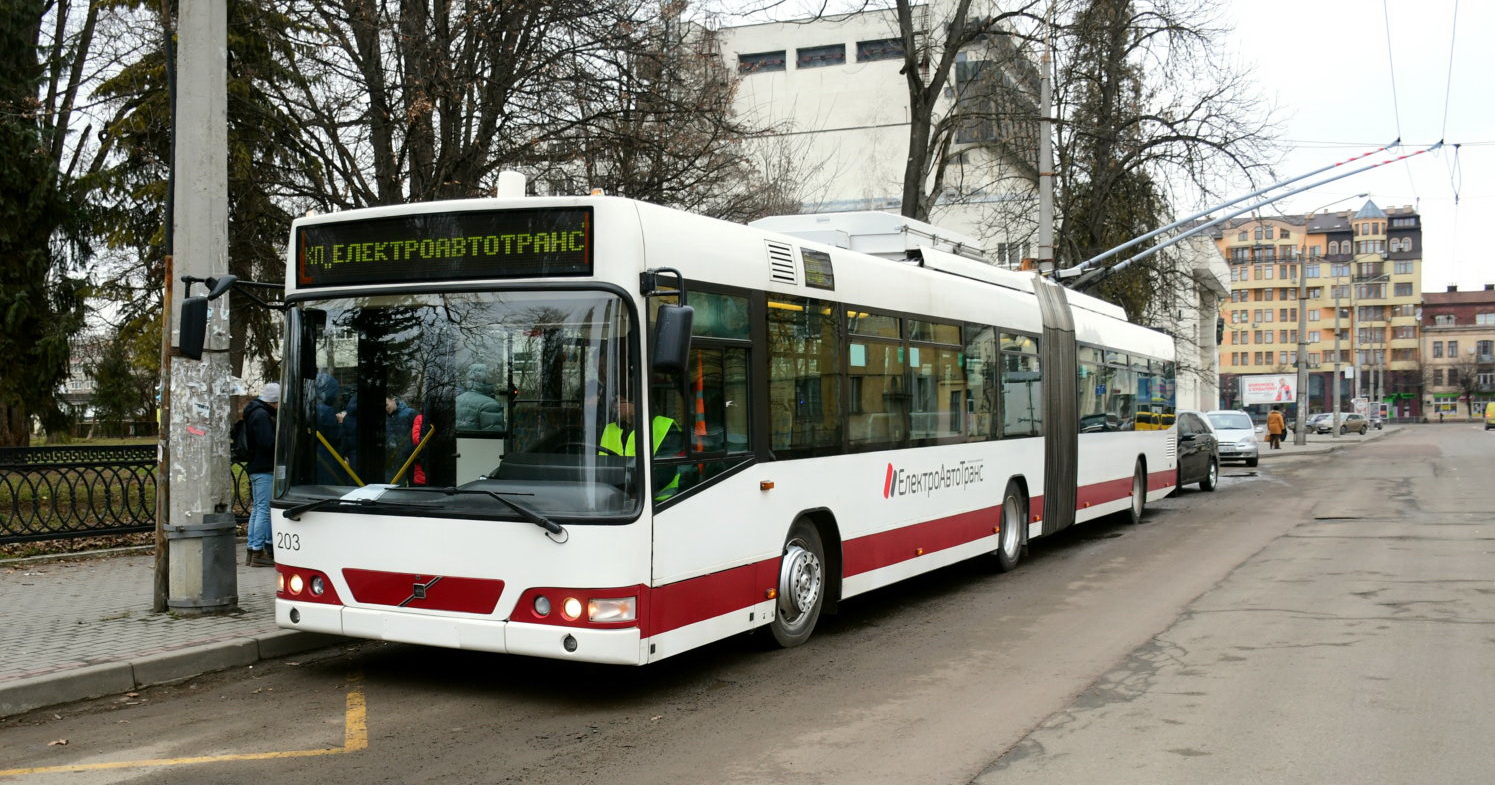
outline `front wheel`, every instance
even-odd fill
[[[1023,545],[1022,533],[1027,521],[1027,499],[1022,493],[1017,483],[1009,481],[1003,498],[1001,528],[999,536],[999,547],[995,552],[997,570],[1004,573],[1015,569],[1022,557]]]
[[[1245,464],[1248,467],[1257,467],[1259,463],[1259,458],[1254,457],[1247,460]]]
[[[785,648],[801,645],[810,638],[823,606],[826,584],[824,549],[818,530],[806,520],[800,519],[791,526],[783,551],[777,590],[777,608],[770,627],[776,644]]]
[[[1346,435],[1348,431],[1346,426],[1340,426],[1339,433],[1341,435]]]
[[[1219,464],[1218,460],[1211,458],[1205,479],[1200,481],[1199,486],[1202,491],[1210,492],[1215,490],[1218,485],[1219,469]]]

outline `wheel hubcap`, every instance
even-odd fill
[[[1014,497],[1008,497],[1005,504],[1002,538],[1002,552],[1009,558],[1015,557],[1019,549],[1020,535],[1020,527],[1023,521],[1020,512],[1018,499]]]
[[[789,623],[799,620],[814,608],[820,594],[822,585],[822,567],[819,558],[796,542],[788,546],[782,563],[779,590],[778,605],[782,620]]]

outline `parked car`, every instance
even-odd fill
[[[1370,427],[1369,421],[1365,415],[1351,412],[1340,412],[1339,417],[1339,433],[1343,435],[1350,432],[1354,432],[1364,435]],[[1334,413],[1317,413],[1310,415],[1306,422],[1306,428],[1309,433],[1328,434],[1334,432]]]
[[[1238,410],[1217,410],[1206,413],[1206,417],[1213,430],[1218,443],[1218,454],[1221,461],[1243,461],[1247,467],[1257,467],[1259,460],[1259,444],[1257,434],[1264,430],[1262,426],[1256,426],[1247,412]]]
[[[1218,484],[1220,459],[1218,441],[1206,417],[1202,412],[1179,410],[1175,419],[1178,445],[1177,454],[1177,485],[1180,489],[1185,485],[1197,482],[1201,491],[1214,491]]]

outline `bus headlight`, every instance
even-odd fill
[[[591,599],[588,604],[588,621],[595,623],[607,623],[630,622],[636,620],[636,598],[632,597],[606,599]]]

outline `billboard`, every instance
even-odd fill
[[[1282,374],[1280,375],[1244,375],[1239,378],[1243,405],[1264,404],[1287,404],[1296,402],[1297,387],[1295,374]]]

